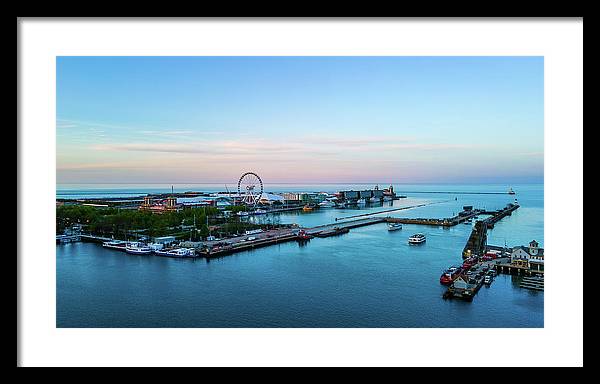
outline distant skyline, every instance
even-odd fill
[[[57,183],[219,183],[236,181],[243,172],[250,170],[258,172],[266,183],[416,183],[501,183],[510,184],[543,182],[544,118],[543,57],[57,57]]]

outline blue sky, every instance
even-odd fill
[[[57,183],[175,183],[232,182],[244,171],[254,170],[270,183],[284,182],[513,183],[543,182],[543,57],[57,57]]]

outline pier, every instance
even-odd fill
[[[426,206],[430,205],[444,203],[452,200],[448,200],[446,201],[441,201],[421,204],[391,209],[384,210],[380,211],[361,214],[337,218],[335,218],[335,221],[343,220],[361,217],[365,217],[377,215],[385,213],[410,209]]]
[[[494,211],[483,211],[479,213],[492,216],[476,222],[471,234],[463,250],[462,257],[465,259],[472,256],[480,256],[484,253],[487,241],[487,230],[493,228],[498,221],[507,216],[512,214],[513,211],[519,208],[519,205],[510,203],[505,208]]]
[[[485,219],[477,221],[465,246],[462,253],[462,258],[470,260],[474,258],[478,261],[465,272],[464,272],[452,283],[443,296],[444,299],[451,298],[457,298],[471,301],[475,295],[483,284],[486,275],[491,268],[496,273],[524,274],[530,276],[534,274],[529,268],[514,265],[510,263],[510,258],[507,258],[507,247],[487,246],[487,230],[493,228],[494,225],[503,218],[512,214],[512,212],[519,208],[519,205],[510,203],[505,208],[494,211],[482,211],[481,214],[486,214],[491,216]],[[491,250],[500,251],[500,257],[493,260],[483,260],[479,258],[486,252]],[[525,287],[533,286],[539,289],[539,285],[525,282]]]
[[[499,273],[513,275],[519,275],[529,277],[534,276],[538,276],[543,275],[543,271],[536,271],[531,269],[524,266],[516,265],[510,263],[510,260],[498,260],[495,265],[495,270]]]
[[[481,192],[473,191],[475,192],[463,191],[396,191],[399,192],[406,193],[413,194],[411,193],[428,194],[448,194],[465,195],[469,194],[470,196],[471,194],[478,195],[503,195],[507,194],[510,195],[514,194],[509,191],[505,192]]]
[[[424,225],[437,226],[450,227],[466,221],[472,218],[481,214],[485,214],[483,210],[474,210],[469,213],[460,214],[450,218],[439,219],[431,218],[400,218],[386,217],[385,221],[392,223],[394,223]]]

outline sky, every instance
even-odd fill
[[[511,184],[543,182],[543,64],[543,57],[57,57],[57,183],[208,183],[235,182],[245,171],[255,171],[267,183],[497,183]]]

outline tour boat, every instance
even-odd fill
[[[444,271],[440,277],[440,283],[444,285],[449,285],[459,276],[462,271],[461,267],[452,266],[450,267]]]
[[[148,246],[137,243],[130,243],[125,247],[125,251],[128,253],[138,255],[145,255],[150,254],[153,252],[152,248],[148,247]]]
[[[402,229],[402,224],[400,223],[388,223],[388,231],[395,231],[401,229]]]
[[[409,237],[408,242],[410,244],[418,244],[422,243],[426,241],[426,238],[424,234],[418,233]]]
[[[175,249],[155,251],[155,254],[162,256],[179,258],[186,257],[191,257],[195,256],[195,252],[194,249],[188,248],[175,248]]]
[[[106,242],[105,242],[101,245],[106,248],[118,249],[122,250],[125,249],[125,248],[127,244],[125,241],[119,240],[114,240]]]

